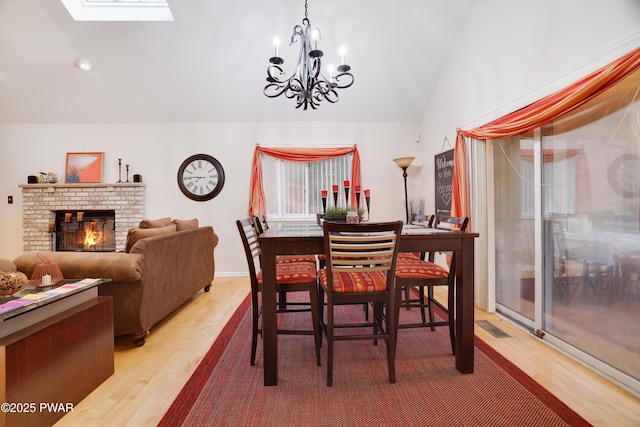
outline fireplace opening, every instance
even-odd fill
[[[59,210],[55,212],[55,220],[54,224],[50,225],[50,231],[55,232],[55,251],[81,251],[104,252],[114,252],[116,248],[115,229],[115,210],[93,210],[77,211]]]

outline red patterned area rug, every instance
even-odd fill
[[[396,365],[397,384],[388,383],[385,345],[381,342],[375,347],[370,341],[338,342],[335,346],[334,376],[333,387],[326,387],[326,342],[323,348],[323,366],[316,366],[313,339],[309,336],[279,336],[279,384],[275,387],[264,387],[261,345],[260,341],[255,367],[249,365],[251,318],[248,297],[241,305],[160,422],[161,426],[475,426],[590,426],[587,422],[481,340],[476,337],[475,368],[473,374],[463,375],[456,370],[446,328],[426,329],[406,329],[399,331]],[[281,328],[289,322],[310,322],[310,313],[280,315]],[[362,307],[341,307],[340,316],[363,318]],[[401,317],[418,316],[418,310],[402,310]]]

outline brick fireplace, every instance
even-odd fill
[[[122,183],[100,184],[31,184],[19,185],[22,189],[23,205],[23,250],[27,252],[52,251],[52,237],[49,225],[56,222],[56,211],[102,211],[111,210],[115,211],[115,251],[121,251],[125,248],[127,232],[131,228],[137,227],[139,223],[145,216],[145,183]]]

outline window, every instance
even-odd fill
[[[352,175],[352,163],[353,153],[326,160],[310,162],[301,162],[285,160],[266,155],[261,155],[264,193],[266,201],[266,213],[269,218],[307,218],[323,211],[321,196],[321,190],[329,190],[328,207],[334,203],[331,193],[332,185],[339,184],[341,195],[338,199],[339,206],[345,203],[342,183],[346,180],[350,180]]]

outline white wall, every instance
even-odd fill
[[[246,264],[235,223],[236,218],[247,217],[251,163],[256,142],[273,143],[280,141],[286,144],[302,141],[315,145],[321,143],[358,145],[362,163],[363,186],[372,190],[372,220],[404,219],[404,196],[401,170],[390,160],[396,157],[412,155],[420,162],[415,136],[418,131],[418,123],[249,123],[53,124],[14,124],[0,125],[0,246],[0,257],[12,259],[22,252],[22,199],[19,185],[27,182],[27,175],[36,175],[40,171],[52,171],[63,179],[66,153],[80,151],[105,151],[103,183],[118,181],[117,159],[122,158],[123,165],[130,164],[130,180],[134,174],[141,174],[147,186],[147,218],[169,216],[182,219],[198,218],[201,224],[212,225],[221,240],[215,254],[217,275],[246,272]],[[176,176],[179,165],[187,156],[201,152],[211,154],[222,163],[226,177],[225,185],[221,193],[211,201],[195,202],[185,197],[178,188]],[[409,185],[418,186],[410,172]],[[7,204],[8,195],[14,196],[14,204]]]
[[[520,0],[475,0],[462,30],[425,111],[421,125],[421,133],[424,141],[421,158],[431,159],[440,152],[445,135],[454,145],[457,127],[468,129],[482,125],[536,101],[562,88],[640,46],[640,0],[546,0],[542,1]],[[427,211],[433,208],[433,173],[430,169],[422,181],[427,183]]]

